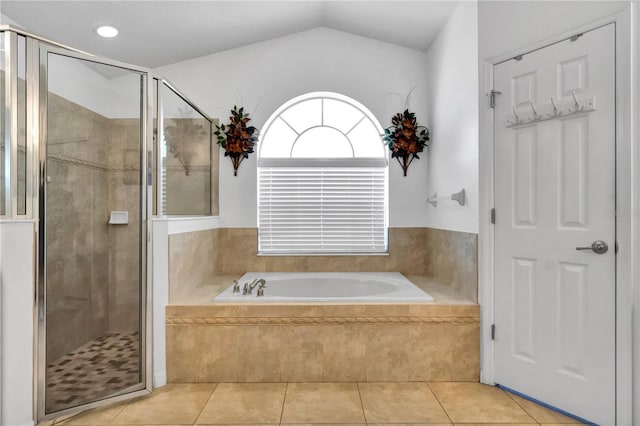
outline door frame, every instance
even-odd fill
[[[151,216],[151,180],[148,173],[152,170],[152,148],[151,137],[153,133],[152,102],[152,87],[153,75],[149,69],[91,55],[25,32],[20,31],[30,42],[31,49],[27,54],[33,65],[28,73],[32,95],[28,99],[28,115],[38,122],[37,130],[31,140],[34,146],[34,168],[37,172],[33,202],[34,217],[38,218],[37,235],[35,243],[35,266],[34,339],[33,416],[36,423],[50,420],[63,416],[148,394],[152,391],[152,286],[150,238]],[[50,53],[72,58],[118,67],[139,73],[141,77],[140,144],[140,251],[140,330],[142,371],[144,375],[141,384],[131,387],[131,391],[114,396],[49,414],[45,414],[46,334],[46,317],[45,313],[46,283],[45,265],[46,255],[45,192],[47,125],[48,75],[47,57]]]
[[[633,404],[633,356],[633,318],[632,313],[634,284],[640,274],[640,267],[634,265],[634,259],[640,261],[637,253],[640,248],[640,233],[633,223],[633,212],[637,212],[640,188],[631,184],[639,179],[640,159],[637,152],[632,149],[636,120],[632,115],[633,108],[638,100],[634,99],[632,77],[633,56],[631,39],[632,31],[633,7],[630,1],[624,11],[527,46],[497,57],[487,59],[479,58],[479,191],[478,300],[481,306],[481,367],[480,382],[495,385],[494,344],[491,331],[495,316],[494,296],[495,292],[494,258],[495,250],[494,226],[491,222],[491,209],[495,206],[494,189],[494,157],[495,153],[494,110],[490,107],[487,95],[493,90],[493,76],[494,66],[509,59],[565,40],[576,34],[595,29],[608,24],[615,24],[615,56],[616,92],[615,104],[616,212],[616,241],[619,249],[616,259],[616,423],[622,425],[632,424]],[[501,101],[498,94],[497,101]]]

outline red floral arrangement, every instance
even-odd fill
[[[406,109],[403,113],[399,113],[392,117],[392,126],[385,129],[383,139],[388,146],[392,153],[392,158],[396,158],[403,170],[405,177],[407,174],[407,170],[409,166],[414,159],[419,159],[418,153],[423,151],[429,140],[429,130],[424,126],[418,125],[415,114]]]
[[[231,111],[230,121],[225,127],[224,123],[220,126],[216,125],[216,130],[214,134],[217,138],[217,144],[225,149],[225,155],[231,158],[234,169],[234,176],[237,176],[237,171],[239,166],[243,159],[248,158],[249,154],[254,152],[253,148],[258,136],[258,130],[253,126],[248,126],[248,122],[250,121],[249,114],[244,112],[244,108],[235,106]]]

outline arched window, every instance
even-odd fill
[[[381,138],[382,128],[371,112],[357,101],[336,93],[316,92],[297,97],[282,105],[268,120],[260,137],[258,151],[258,206],[259,250],[260,254],[351,254],[387,252],[388,200],[388,153]]]

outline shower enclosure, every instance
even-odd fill
[[[35,327],[34,416],[37,422],[145,393],[151,390],[151,283],[147,271],[150,260],[147,254],[152,214],[212,214],[212,188],[217,186],[212,170],[211,120],[160,77],[143,68],[92,56],[13,28],[0,26],[0,105],[0,220],[37,220],[34,323]]]

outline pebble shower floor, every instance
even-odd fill
[[[128,333],[110,333],[92,340],[74,351],[60,358],[47,366],[46,385],[46,412],[53,412],[87,403],[104,398],[136,384],[140,382],[139,349],[139,340],[138,331]]]

